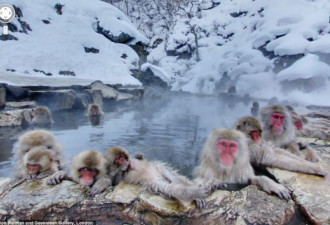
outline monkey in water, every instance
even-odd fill
[[[65,166],[64,158],[62,149],[59,143],[55,139],[54,135],[50,132],[46,130],[40,129],[36,130],[28,131],[19,137],[18,143],[18,147],[14,149],[14,160],[16,163],[16,177],[20,177],[19,174],[23,171],[25,167],[24,162],[24,157],[28,152],[34,148],[39,147],[43,147],[51,152],[52,152],[55,164],[59,170],[56,172],[47,179],[47,183],[50,184],[64,176],[65,176],[65,172],[63,170]]]
[[[285,107],[278,105],[270,105],[272,106],[267,106],[261,109],[259,114],[262,125],[262,137],[264,140],[272,142],[276,147],[284,148],[290,151],[290,152],[299,156],[301,155],[301,150],[305,150],[305,159],[312,162],[317,162],[318,159],[314,150],[308,146],[300,147],[296,141],[296,137],[295,128],[292,121],[292,117],[289,111]]]
[[[202,154],[200,166],[196,168],[195,174],[198,181],[210,185],[212,189],[216,189],[224,183],[247,184],[248,182],[257,186],[267,193],[274,193],[281,198],[288,199],[290,198],[290,192],[287,188],[265,176],[256,176],[250,163],[248,144],[245,135],[239,131],[223,128],[219,128],[212,131],[205,144]]]
[[[39,146],[33,148],[24,155],[23,160],[23,165],[22,170],[18,171],[17,174],[17,178],[22,179],[30,180],[31,179],[41,179],[51,175],[58,171],[57,165],[56,164],[54,160],[54,156],[52,152],[43,146]]]
[[[145,189],[154,193],[162,195],[162,196],[188,202],[195,201],[198,208],[202,208],[205,207],[205,202],[204,198],[209,194],[209,189],[201,185],[197,185],[184,176],[180,175],[176,171],[160,161],[149,161],[145,160],[139,156],[135,159],[131,159],[127,150],[118,146],[110,148],[105,152],[105,156],[108,161],[108,172],[111,178],[117,183],[122,180],[130,184],[140,185]]]
[[[254,116],[257,116],[259,112],[259,103],[256,101],[255,100],[252,104],[251,110],[251,114]]]
[[[272,144],[271,143],[261,139],[262,132],[262,128],[260,123],[258,119],[254,117],[250,116],[239,118],[234,127],[234,128],[244,133],[247,138],[250,155],[250,162],[254,165],[258,165],[269,166],[292,171],[318,175],[321,176],[325,176],[326,172],[322,168],[322,167],[314,163],[309,162],[283,149],[277,147]]]
[[[50,110],[49,111],[48,107],[42,106],[38,106],[40,107],[36,107],[32,112],[32,119],[31,124],[34,125],[49,125],[53,122]]]
[[[88,107],[86,115],[87,115],[91,124],[91,125],[95,126],[100,125],[103,112],[99,104],[93,103],[94,104],[90,104]]]
[[[71,169],[70,176],[65,179],[71,180],[84,186],[91,187],[87,193],[93,195],[103,192],[107,188],[111,186],[111,181],[106,172],[106,160],[102,154],[95,150],[87,150],[82,152],[73,158]]]

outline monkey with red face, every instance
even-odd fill
[[[249,151],[247,141],[244,134],[236,130],[232,130],[223,128],[219,128],[212,131],[205,144],[202,154],[201,162],[200,166],[196,169],[195,173],[197,181],[209,185],[214,189],[221,187],[223,183],[246,184],[250,182],[268,193],[275,193],[281,198],[290,199],[290,193],[288,189],[265,176],[256,176],[250,163],[249,158]]]
[[[283,149],[279,148],[275,146],[271,143],[261,139],[262,130],[261,125],[258,119],[254,117],[250,116],[246,116],[239,119],[235,124],[234,128],[240,131],[245,134],[248,140],[248,144],[250,153],[250,162],[255,165],[269,166],[292,171],[318,175],[321,176],[325,176],[326,172],[318,164],[309,162]]]
[[[309,161],[316,162],[318,161],[315,151],[311,148],[307,146],[302,147],[301,149],[296,141],[296,137],[295,128],[292,121],[292,117],[289,111],[285,107],[278,105],[273,105],[271,106],[267,106],[261,109],[260,114],[260,119],[262,123],[262,131],[263,129],[262,137],[264,140],[272,142],[275,146],[279,147],[284,148],[290,151],[290,152],[299,156],[301,155],[301,150],[305,149],[305,159]]]

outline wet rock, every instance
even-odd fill
[[[72,108],[77,109],[85,109],[87,108],[89,104],[94,103],[101,105],[103,104],[102,92],[99,90],[82,90],[84,91],[77,92],[76,95],[76,99],[74,104]]]
[[[314,224],[322,224],[326,225],[330,224],[330,156],[330,146],[324,146],[323,141],[318,141],[311,144],[316,150],[320,159],[320,163],[327,172],[328,170],[328,174],[325,178],[316,176],[299,173],[296,173],[278,169],[268,169],[280,182],[285,184],[292,189],[293,193],[293,198],[296,203],[301,209],[308,219],[310,221]],[[301,140],[310,142],[315,139],[301,138]]]
[[[31,121],[31,115],[32,109],[16,109],[18,110],[14,110],[4,111],[0,112],[0,127],[13,126],[21,126],[26,124]]]
[[[19,100],[23,98],[27,97],[31,94],[30,93],[29,89],[16,86],[6,85],[6,88],[7,100]]]
[[[5,88],[0,85],[0,109],[4,108],[6,104],[6,92]]]
[[[119,91],[123,93],[127,93],[132,95],[137,99],[141,99],[143,97],[144,93],[144,88],[142,87],[122,87],[118,88]]]
[[[119,92],[115,89],[105,84],[100,81],[96,81],[91,84],[91,89],[94,90],[100,90],[102,93],[103,98],[106,100],[118,100],[116,101],[123,100],[128,100],[133,98],[133,95],[127,93],[123,93]]]
[[[8,102],[6,103],[6,107],[9,109],[17,109],[32,108],[36,107],[36,102],[34,101],[25,101],[21,102]]]
[[[293,201],[285,201],[260,191],[254,186],[249,186],[239,191],[234,192],[226,191],[216,191],[207,199],[209,203],[205,209],[201,210],[196,209],[195,205],[188,203],[181,204],[175,200],[165,199],[159,196],[146,191],[137,186],[121,183],[112,191],[109,189],[105,192],[94,197],[86,195],[86,188],[68,181],[65,181],[59,185],[51,186],[45,184],[45,180],[17,181],[10,181],[6,180],[0,180],[0,221],[24,221],[28,220],[49,221],[98,221],[99,224],[121,224],[126,223],[137,224],[213,224],[286,224],[290,219],[294,212]]]
[[[72,109],[73,106],[77,97],[75,91],[71,90],[52,90],[50,91],[32,91],[31,93],[31,97],[33,98],[37,101],[38,105],[44,105],[48,107],[53,111],[60,110],[67,110]]]
[[[94,103],[101,105],[103,104],[103,95],[101,90],[85,90],[91,94],[93,100],[93,104]]]

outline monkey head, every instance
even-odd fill
[[[286,108],[282,106],[278,105],[273,105],[271,106],[267,106],[263,108],[260,112],[261,121],[263,122],[265,127],[264,130],[266,129],[270,130],[273,134],[278,136],[282,135],[292,122],[292,119],[290,114]]]
[[[90,104],[87,111],[89,111],[86,113],[90,116],[95,116],[103,114],[103,113],[99,105],[94,103],[92,104]]]
[[[251,139],[256,142],[260,142],[261,140],[262,131],[261,124],[258,119],[252,116],[247,116],[239,119],[236,123],[234,127],[235,129],[240,131],[246,135],[246,137]]]
[[[206,143],[206,147],[203,154],[204,154],[203,158],[207,157],[220,167],[231,168],[233,164],[240,163],[245,160],[249,153],[248,152],[247,142],[244,134],[239,131],[222,128],[213,130]]]
[[[87,150],[83,152],[74,157],[71,168],[71,175],[73,180],[85,186],[89,186],[93,185],[96,181],[106,174],[106,161],[102,154],[95,150]]]
[[[38,146],[43,146],[50,150],[54,148],[56,148],[56,144],[55,139],[52,133],[48,131],[44,130],[34,130],[26,133],[22,135],[19,139],[19,152],[24,155],[26,153],[31,149]]]
[[[297,130],[302,130],[303,128],[303,123],[302,119],[299,115],[294,112],[291,112],[291,116],[292,116],[293,123],[295,126]]]
[[[107,159],[108,163],[118,165],[116,166],[120,166],[126,164],[130,162],[130,155],[128,151],[124,148],[119,146],[115,146],[108,149],[105,154],[105,158]]]
[[[55,166],[54,157],[53,153],[45,147],[43,146],[39,146],[34,148],[33,148],[26,154],[24,156],[23,162],[25,167],[27,170],[27,174],[37,174],[50,169],[51,167],[55,171],[57,171],[57,167]]]

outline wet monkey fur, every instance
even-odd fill
[[[271,143],[261,139],[262,131],[261,124],[257,118],[250,116],[239,118],[234,127],[234,128],[244,133],[247,138],[250,155],[250,160],[252,164],[257,165],[269,166],[292,171],[318,175],[323,176],[327,175],[323,168],[317,164],[309,162],[285,150],[275,146]]]
[[[143,159],[139,156],[136,158],[130,158],[128,151],[122,147],[117,146],[109,148],[105,154],[110,167],[110,175],[117,183],[121,179],[127,183],[138,185],[153,193],[162,195],[162,196],[188,202],[195,201],[199,209],[205,207],[205,202],[204,198],[209,194],[209,189],[200,185],[195,184],[187,178],[177,173],[174,169],[159,161],[148,161]],[[112,172],[118,171],[119,175],[116,179],[116,174],[112,174]]]
[[[205,144],[203,151],[200,165],[195,172],[196,179],[200,182],[206,183],[214,189],[220,187],[222,183],[228,183],[245,184],[250,183],[257,186],[267,193],[274,193],[281,198],[288,199],[290,198],[290,191],[285,187],[264,176],[256,176],[250,163],[249,158],[249,151],[247,141],[245,135],[239,131],[223,128],[219,128],[212,131]]]
[[[272,106],[267,106],[261,109],[259,114],[260,120],[262,124],[262,137],[264,140],[272,142],[275,146],[287,149],[292,153],[300,156],[301,154],[300,148],[298,144],[295,139],[296,139],[296,134],[295,128],[293,124],[291,115],[289,111],[285,107],[278,105],[270,105]],[[314,150],[307,146],[303,149],[305,149],[305,153],[304,158],[309,161],[314,162],[319,161]]]

